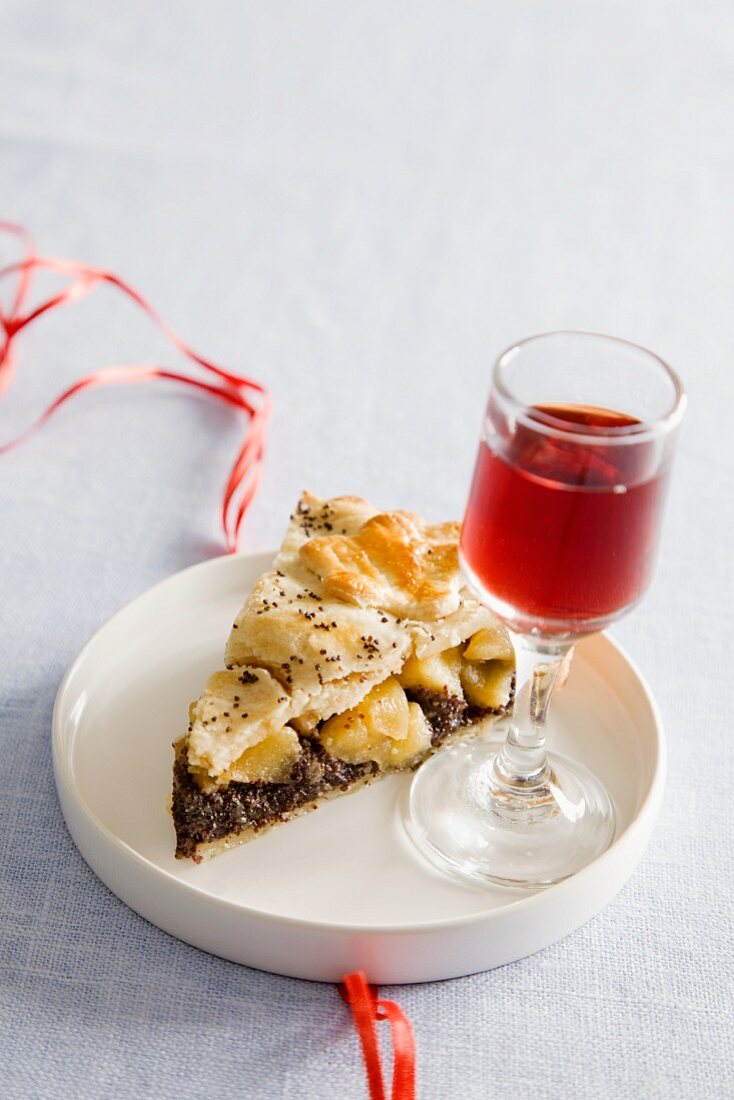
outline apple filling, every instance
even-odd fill
[[[318,732],[319,741],[329,754],[347,762],[355,764],[373,761],[384,770],[403,766],[428,750],[431,745],[432,730],[418,703],[409,701],[397,677],[391,677],[378,685],[355,707],[326,721]]]
[[[357,706],[324,722],[317,734],[326,752],[350,763],[376,762],[382,769],[409,767],[455,728],[485,713],[496,712],[506,707],[511,697],[514,666],[512,651],[505,636],[489,628],[476,633],[468,642],[422,658],[410,657],[399,675],[392,677],[373,688]]]
[[[400,673],[377,684],[357,705],[322,722],[312,734],[328,754],[350,764],[375,763],[382,771],[413,766],[459,725],[505,708],[511,698],[514,669],[513,653],[505,634],[487,627],[477,632],[467,642],[428,656],[409,658]],[[299,732],[288,725],[246,749],[224,775],[225,782],[264,783],[284,783],[303,750]]]

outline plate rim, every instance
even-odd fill
[[[634,846],[637,837],[653,825],[662,799],[667,768],[667,748],[661,712],[648,682],[623,647],[606,632],[591,636],[586,643],[607,647],[626,664],[640,687],[651,712],[655,756],[649,788],[628,825],[614,840],[609,849],[589,865],[560,883],[531,893],[518,892],[517,898],[502,905],[466,914],[408,923],[354,923],[342,920],[326,921],[268,912],[227,898],[218,897],[202,886],[182,880],[134,848],[107,827],[82,796],[71,767],[73,737],[68,744],[63,729],[64,709],[74,676],[99,637],[122,617],[162,589],[193,574],[212,572],[239,563],[261,562],[265,569],[278,551],[264,550],[219,555],[194,564],[163,578],[125,603],[98,627],[70,661],[57,689],[52,715],[52,752],[55,783],[64,821],[73,841],[83,858],[88,861],[70,827],[65,808],[65,794],[73,801],[88,825],[97,831],[130,863],[159,878],[183,897],[191,895],[249,919],[317,932],[399,936],[466,928],[504,918],[520,908],[524,911],[545,906],[547,897],[562,898],[563,894],[581,889],[597,875],[605,864],[611,865],[623,847]],[[103,881],[93,866],[94,874]]]

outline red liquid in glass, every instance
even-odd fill
[[[653,567],[665,481],[665,471],[645,479],[645,468],[651,464],[651,443],[645,441],[607,446],[602,432],[598,446],[588,439],[596,430],[635,425],[640,422],[628,415],[594,407],[545,405],[536,407],[537,413],[550,415],[568,429],[581,428],[587,439],[554,438],[520,424],[510,440],[491,439],[481,443],[462,532],[462,553],[470,569],[492,596],[535,618],[580,621],[606,617],[636,600],[648,583]]]

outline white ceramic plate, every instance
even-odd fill
[[[409,777],[392,777],[328,805],[202,865],[173,859],[174,833],[166,807],[171,778],[172,742],[185,728],[188,704],[220,661],[230,625],[250,585],[272,560],[268,554],[214,559],[169,578],[121,610],[87,644],[69,668],[58,692],[53,720],[53,753],[57,787],[66,823],[82,855],[105,884],[143,917],[188,943],[242,964],[301,978],[334,981],[356,968],[378,983],[400,983],[443,979],[491,968],[525,956],[565,936],[593,916],[617,893],[639,863],[659,808],[664,780],[665,743],[657,708],[643,680],[619,648],[602,635],[579,646],[570,679],[554,706],[560,733],[551,735],[555,746],[597,771],[616,802],[619,823],[616,842],[600,859],[564,883],[535,893],[466,886],[438,874],[415,853],[400,824]]]

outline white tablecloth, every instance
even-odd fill
[[[663,815],[643,866],[608,910],[563,943],[502,970],[448,983],[391,990],[413,1019],[419,1047],[421,1099],[726,1097],[732,1091],[732,749],[724,655],[732,624],[732,347],[734,343],[734,27],[728,2],[494,3],[96,3],[5,0],[0,39],[0,215],[31,227],[42,250],[112,267],[141,288],[194,346],[267,382],[276,406],[263,487],[244,529],[243,549],[274,546],[298,491],[362,493],[385,507],[408,506],[436,518],[461,515],[492,357],[515,337],[560,326],[609,331],[652,346],[681,370],[691,396],[656,581],[645,603],[614,631],[650,679],[667,722],[671,770]],[[333,988],[272,977],[211,958],[167,936],[132,913],[95,879],[65,833],[50,773],[51,704],[65,665],[94,629],[123,603],[167,574],[219,551],[218,497],[241,427],[231,413],[165,387],[131,387],[84,394],[25,446],[0,458],[1,607],[0,782],[0,1091],[5,1098],[240,1097],[335,1100],[366,1095],[355,1035]],[[18,340],[18,380],[0,407],[0,439],[22,427],[66,382],[105,362],[175,360],[141,317],[104,290],[92,301],[58,312]]]

